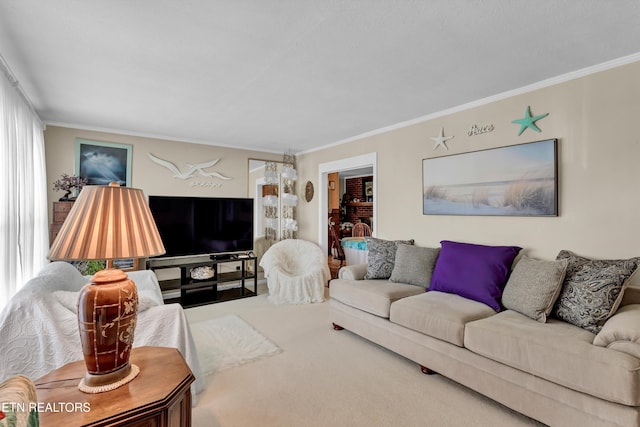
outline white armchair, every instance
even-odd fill
[[[264,272],[269,290],[269,301],[278,304],[284,303],[299,304],[320,302],[324,301],[324,289],[330,279],[330,272],[327,257],[319,246],[311,242],[295,239],[286,239],[271,246],[265,253],[260,262]]]

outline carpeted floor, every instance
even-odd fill
[[[256,297],[187,309],[186,314],[190,324],[230,314],[238,315],[282,350],[279,354],[211,374],[207,378],[206,390],[197,396],[197,403],[193,410],[194,427],[295,426],[347,426],[351,427],[404,426],[471,426],[512,427],[541,425],[439,375],[425,376],[416,364],[347,331],[334,331],[329,320],[328,303],[301,305],[273,305],[266,300],[266,288],[262,284]]]

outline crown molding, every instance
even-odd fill
[[[331,148],[385,133],[474,108],[570,81],[640,61],[640,53],[636,53],[599,64],[540,81],[523,87],[511,90],[433,113],[363,133],[315,148],[295,153],[297,155],[304,155]],[[162,140],[197,144],[237,149],[242,150],[275,154],[281,154],[281,151],[264,149],[257,149],[253,147],[214,143],[210,141],[191,139],[180,139],[170,136],[97,127],[90,127],[69,123],[40,120],[43,126],[58,126],[82,130]],[[0,65],[9,79],[15,80],[14,86],[20,87],[0,55]],[[32,106],[24,93],[18,88],[20,95],[24,97],[28,105]],[[37,113],[32,109],[38,118]]]
[[[207,145],[213,147],[230,148],[240,150],[250,151],[259,153],[282,154],[282,152],[280,151],[264,149],[257,149],[253,147],[214,143],[210,141],[184,138],[177,139],[176,137],[157,134],[131,131],[89,126],[63,122],[50,121],[46,121],[44,125],[51,126],[61,127],[93,132],[109,133],[119,135],[162,140],[172,142],[179,142],[203,145]]]
[[[540,81],[523,87],[504,92],[437,112],[364,133],[328,144],[327,145],[298,153],[298,155],[303,155],[330,148],[382,134],[395,130],[404,128],[438,118],[489,104],[495,102],[574,80],[604,71],[640,61],[640,53],[636,53],[599,64]]]

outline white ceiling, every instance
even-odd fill
[[[591,66],[640,52],[640,0],[184,0],[0,0],[0,52],[44,123],[275,152],[306,151],[399,123],[428,115]]]

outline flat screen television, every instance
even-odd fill
[[[166,250],[164,257],[170,257],[192,255],[229,253],[253,250],[253,198],[216,198],[173,196],[149,196],[149,206]]]

